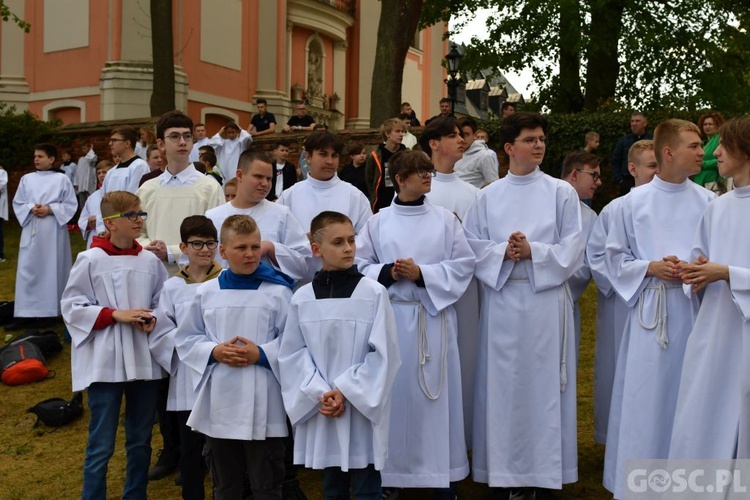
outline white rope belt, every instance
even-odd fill
[[[418,307],[418,358],[419,368],[418,379],[421,390],[428,399],[433,400],[437,400],[441,395],[444,385],[447,369],[448,341],[448,333],[447,322],[444,310],[439,313],[441,321],[441,339],[442,343],[441,356],[440,377],[439,386],[436,394],[433,393],[428,386],[426,376],[426,363],[431,360],[430,352],[429,340],[426,327],[426,317],[427,313],[423,304],[418,301],[397,301],[392,301],[393,304],[409,305]]]
[[[664,281],[659,281],[655,284],[646,286],[638,298],[638,317],[640,326],[646,330],[656,330],[656,340],[663,349],[666,349],[669,340],[667,330],[667,301],[666,290],[672,288],[681,288],[680,284],[665,283]],[[653,321],[651,325],[645,325],[643,317],[643,294],[647,290],[656,290],[656,306]]]
[[[574,303],[568,281],[563,284],[564,297],[563,312],[563,332],[560,359],[560,391],[563,392],[566,390],[567,382],[567,350],[571,329],[575,327],[571,322],[567,313],[567,309],[573,310]],[[530,283],[529,278],[508,278],[505,283],[517,284],[526,283]]]

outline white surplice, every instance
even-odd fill
[[[287,206],[299,223],[305,233],[309,233],[311,220],[323,211],[335,211],[347,215],[352,221],[356,233],[360,232],[372,214],[369,202],[362,192],[347,182],[342,181],[335,175],[331,180],[321,181],[309,176],[304,181],[298,182],[289,189],[285,189],[276,203]],[[306,276],[299,281],[300,286],[312,280],[315,273],[321,269],[321,262],[319,258],[313,257],[308,262],[308,270]]]
[[[736,188],[710,204],[696,231],[690,258],[691,263],[702,254],[711,262],[729,266],[729,283],[721,280],[708,285],[704,291],[699,311],[686,348],[669,457],[677,459],[749,459],[748,434],[750,430],[750,380],[747,376],[750,363],[750,254],[750,238],[743,229],[750,211],[750,186]]]
[[[581,310],[579,302],[589,283],[592,276],[584,253],[584,260],[583,264],[568,281],[574,305],[575,336],[576,356],[576,367],[580,350],[581,328]],[[582,236],[586,246],[597,218],[596,212],[581,201],[580,205],[582,229]]]
[[[612,391],[615,373],[615,367],[624,328],[629,309],[627,305],[614,290],[608,277],[605,258],[606,241],[612,220],[618,217],[622,198],[616,198],[602,209],[589,237],[586,252],[587,264],[597,288],[596,334],[594,380],[594,438],[597,443],[606,445],[606,439]]]
[[[78,220],[78,224],[83,238],[86,242],[86,249],[90,248],[94,236],[100,234],[104,229],[100,206],[103,196],[103,190],[99,189],[87,198]],[[88,230],[88,218],[95,215],[96,219],[94,228]]]
[[[461,368],[462,396],[464,411],[464,423],[466,444],[470,449],[472,442],[473,403],[474,399],[474,379],[476,371],[476,360],[478,341],[479,303],[480,290],[478,281],[473,277],[466,291],[455,305],[457,317],[458,333],[458,346]],[[461,180],[456,173],[446,174],[437,172],[431,186],[431,190],[426,196],[428,201],[433,205],[440,206],[454,213],[463,220],[469,208],[476,198],[479,189],[465,181]]]
[[[479,349],[473,431],[473,479],[495,487],[530,486],[560,489],[563,483],[575,482],[578,476],[577,459],[576,384],[573,304],[567,282],[583,262],[584,247],[578,195],[568,183],[548,176],[538,169],[525,176],[508,175],[482,189],[466,217],[464,228],[477,258],[476,275],[482,284]],[[504,259],[509,237],[515,231],[522,231],[531,247],[531,258],[516,262]]]
[[[61,301],[63,317],[72,340],[71,358],[73,391],[82,391],[95,382],[120,382],[161,379],[165,374],[150,353],[148,334],[137,330],[128,323],[117,323],[102,329],[92,330],[103,308],[121,309],[155,308],[167,274],[159,259],[150,252],[143,250],[136,256],[126,255],[110,256],[100,248],[94,248],[79,254],[71,273]]]
[[[213,136],[208,144],[212,146],[215,150],[217,159],[217,163],[220,167],[225,182],[236,177],[236,173],[238,168],[239,157],[243,151],[247,149],[253,141],[252,137],[245,129],[241,129],[239,135],[234,139],[223,139],[218,133]]]
[[[624,498],[626,461],[636,459],[665,459],[668,454],[685,347],[697,309],[697,300],[686,297],[678,280],[669,282],[646,276],[649,263],[673,254],[681,260],[689,260],[694,232],[708,204],[716,195],[688,179],[679,184],[665,182],[657,175],[650,183],[635,188],[623,199],[620,215],[612,223],[607,239],[605,257],[610,280],[615,290],[628,305],[630,310],[618,355],[610,411],[604,470],[604,486],[618,498]]]
[[[12,203],[14,212],[22,228],[19,248],[15,287],[15,317],[51,317],[60,315],[60,298],[67,282],[72,264],[72,257],[69,237],[66,225],[76,212],[77,201],[73,186],[64,174],[49,170],[29,173],[22,177]],[[44,217],[37,217],[30,211],[37,205],[49,205],[53,213]]]
[[[221,227],[226,218],[232,215],[247,215],[254,219],[259,227],[262,240],[274,242],[277,265],[264,256],[262,260],[269,265],[275,267],[296,280],[303,278],[307,273],[309,262],[312,258],[309,240],[302,228],[288,207],[264,199],[254,207],[244,209],[236,208],[229,202],[207,211],[205,216],[213,221],[218,233],[222,232]],[[216,260],[226,267],[226,262],[222,259],[217,247]]]
[[[91,194],[97,189],[97,185],[96,166],[98,158],[93,149],[90,149],[85,156],[79,158],[73,183],[76,188],[76,192],[79,193],[85,192]]]
[[[343,470],[366,468],[371,463],[380,471],[387,457],[392,387],[401,363],[399,354],[395,319],[386,288],[367,277],[361,278],[350,298],[316,299],[312,284],[304,285],[293,297],[279,353],[282,390],[286,409],[294,429],[294,463],[315,469],[338,466]],[[339,418],[329,418],[317,412],[321,406],[318,398],[337,387],[346,399],[346,410]]]
[[[146,162],[139,157],[135,157],[132,162],[126,166],[122,166],[122,163],[109,170],[106,175],[101,188],[104,194],[114,191],[127,191],[135,194],[138,190],[140,181],[142,177],[150,172],[150,168]]]
[[[397,376],[393,391],[388,458],[381,474],[383,486],[448,488],[449,482],[461,480],[468,475],[469,470],[464,433],[456,318],[454,305],[470,284],[475,260],[458,219],[452,212],[426,203],[416,206],[405,206],[394,203],[371,218],[357,237],[357,254],[362,272],[371,279],[377,279],[384,264],[392,263],[397,259],[413,258],[420,269],[425,286],[403,279],[388,287],[397,322],[399,347],[403,364]]]
[[[284,437],[288,434],[279,380],[278,351],[292,292],[287,286],[263,282],[257,290],[221,289],[216,278],[200,285],[184,319],[178,326],[174,341],[181,361],[191,371],[190,376],[197,394],[195,404],[187,423],[192,429],[214,438],[242,440],[263,440],[269,437]],[[236,368],[219,362],[210,363],[212,350],[220,343],[239,335],[255,343],[265,352],[270,369],[257,364]]]
[[[195,403],[196,395],[192,382],[192,378],[188,368],[180,363],[175,346],[175,336],[178,326],[185,316],[195,296],[195,292],[202,283],[187,283],[183,277],[175,276],[168,279],[164,284],[159,300],[158,306],[153,313],[157,320],[154,330],[149,336],[149,347],[152,355],[169,375],[169,388],[167,402],[167,411],[191,411]]]

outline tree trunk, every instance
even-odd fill
[[[378,127],[384,120],[397,116],[400,110],[401,94],[403,79],[403,71],[407,52],[416,32],[424,0],[381,0],[381,13],[378,30],[376,54],[373,71],[371,95],[370,127]]]
[[[616,86],[619,72],[618,51],[618,44],[622,27],[622,19],[627,0],[592,0],[591,5],[590,37],[587,54],[586,88],[584,108],[589,111],[595,111],[601,104],[615,97]]]
[[[564,113],[580,112],[583,108],[583,96],[581,88],[580,62],[581,54],[581,21],[580,8],[578,0],[562,0],[559,5],[560,11],[559,66],[559,85],[553,105],[553,111]]]
[[[150,102],[151,116],[159,116],[164,113],[175,109],[175,82],[172,16],[172,0],[151,0],[150,4],[151,22],[153,71],[153,89]]]

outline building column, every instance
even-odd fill
[[[0,20],[1,25],[0,30],[0,101],[13,106],[20,112],[28,110],[29,86],[25,79],[24,66],[25,47],[24,32],[21,28],[15,25],[12,21],[4,22]],[[10,11],[23,18],[25,10],[25,0],[4,0]]]
[[[258,30],[257,34],[258,44],[257,67],[259,68],[256,92],[253,96],[253,104],[258,97],[266,99],[268,106],[268,110],[276,116],[278,129],[284,125],[290,114],[288,94],[284,91],[277,89],[277,73],[275,69],[278,63],[276,45],[269,42],[279,40],[279,8],[276,2],[268,2],[260,1],[258,5]],[[288,35],[282,39],[286,42]]]
[[[347,66],[346,61],[347,41],[334,41],[333,48],[333,91],[338,95],[339,99],[335,106],[335,110],[341,113],[337,118],[337,129],[344,129],[344,116],[346,100],[346,82]]]

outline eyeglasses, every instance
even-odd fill
[[[434,169],[424,170],[426,169],[420,169],[415,172],[418,176],[419,176],[423,178],[431,177],[435,177],[436,175],[436,170]]]
[[[181,134],[179,133],[174,132],[166,136],[170,141],[175,142],[179,142],[181,137],[185,142],[191,142],[193,138],[193,134],[189,132]]]
[[[533,147],[540,143],[545,146],[547,138],[543,136],[541,137],[529,137],[522,139],[516,139],[516,141],[520,141],[519,140],[528,146]]]
[[[592,175],[592,178],[594,182],[600,181],[601,177],[600,173],[593,171],[581,169],[575,169],[576,171],[586,173]]]
[[[115,214],[109,216],[103,217],[103,220],[110,220],[118,218],[124,217],[133,222],[137,221],[139,218],[145,221],[147,218],[147,212],[136,212],[132,211],[128,212]]]
[[[189,241],[185,243],[190,246],[191,246],[193,250],[200,251],[204,246],[211,250],[216,249],[218,245],[218,241],[212,240],[204,241],[197,240],[193,241]]]
[[[122,139],[112,138],[109,140],[109,144],[113,144],[117,142],[124,142],[128,140],[129,139]]]

